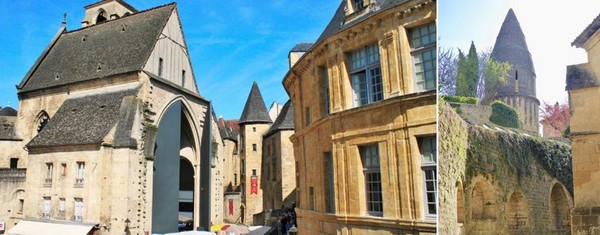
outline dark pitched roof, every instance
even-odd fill
[[[243,111],[241,116],[239,120],[239,125],[257,123],[272,123],[272,120],[270,118],[265,104],[260,91],[256,82],[254,82],[247,100]]]
[[[13,116],[0,116],[0,140],[20,140],[16,133],[15,123],[16,124],[17,117]]]
[[[38,63],[34,64],[30,72],[18,86],[19,92],[23,92],[52,87],[73,83],[91,80],[108,76],[141,70],[149,57],[156,42],[174,9],[175,3],[170,4],[144,11],[118,19],[69,32],[64,32],[58,36],[57,40],[50,45],[47,52],[41,56]]]
[[[264,136],[269,136],[280,130],[294,130],[294,111],[293,106],[290,99],[289,99],[283,107],[280,113],[273,124],[269,129]]]
[[[10,107],[3,107],[5,108],[0,108],[0,116],[17,116],[18,113],[17,110],[14,109]]]
[[[525,37],[519,23],[513,10],[509,9],[496,40],[491,56],[493,58],[499,61],[508,62],[512,67],[518,66],[520,69],[535,72],[530,52],[529,52]]]
[[[310,49],[313,45],[313,43],[298,43],[289,51],[292,52],[306,52],[310,50]]]
[[[218,121],[218,125],[220,134],[222,139],[228,139],[237,142],[237,136],[239,133],[239,129],[238,120],[224,120],[223,118],[219,118]]]
[[[65,101],[50,120],[45,128],[26,145],[30,147],[62,146],[71,145],[96,144],[101,144],[108,133],[117,124],[117,130],[114,141],[114,146],[129,146],[133,144],[130,139],[128,134],[131,130],[135,113],[135,102],[127,96],[134,96],[139,92],[139,87],[110,92],[70,98]]]
[[[600,15],[598,15],[583,31],[571,44],[573,46],[581,47],[594,33],[600,29]]]
[[[368,7],[363,10],[369,11],[369,12],[349,22],[346,22],[345,10],[347,7],[347,1],[342,0],[340,5],[336,11],[333,17],[325,29],[321,34],[317,40],[319,42],[341,31],[351,27],[380,12],[401,4],[407,2],[407,0],[378,0],[377,2],[379,5],[379,10],[371,11]]]

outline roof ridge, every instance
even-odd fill
[[[96,26],[117,21],[141,14],[150,12],[161,8],[168,7],[172,5],[176,5],[176,2],[173,2],[165,4],[158,6],[156,6],[151,8],[136,12],[132,14],[126,15],[117,19],[104,21],[104,22],[97,23],[89,26],[83,27],[73,30],[65,32],[65,34],[68,34],[77,32],[86,29],[92,28]]]

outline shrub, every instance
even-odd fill
[[[517,111],[513,108],[500,101],[496,100],[491,104],[492,108],[492,113],[489,119],[492,123],[502,126],[506,127],[515,128],[519,128],[520,124],[519,117]]]
[[[455,96],[442,96],[442,99],[448,102],[458,103],[473,104],[477,104],[479,100],[477,98],[473,97]]]

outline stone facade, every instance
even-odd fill
[[[436,234],[435,177],[435,140],[436,130],[435,37],[436,2],[427,0],[405,1],[347,1],[342,2],[330,23],[316,42],[293,66],[285,77],[283,83],[295,109],[294,116],[295,134],[291,136],[294,147],[297,189],[297,221],[300,234]],[[413,64],[413,58],[423,63]],[[411,42],[411,36],[420,40]]]
[[[440,121],[439,198],[440,204],[439,227],[440,234],[569,234],[570,224],[570,211],[573,207],[572,185],[569,176],[571,165],[568,145],[554,140],[537,138],[520,130],[501,128],[489,123],[481,124],[470,119],[469,124],[448,105],[441,105]],[[520,145],[514,145],[521,154],[507,154],[512,147],[506,143],[508,139],[520,139]],[[536,142],[546,147],[537,150]],[[453,104],[462,111],[464,105]]]
[[[598,32],[600,28],[600,17],[596,17],[588,26],[574,41],[572,45],[586,50],[589,63],[567,66],[566,89],[569,94],[569,103],[571,115],[570,124],[570,135],[572,142],[574,199],[575,207],[572,213],[572,234],[600,234],[600,199],[597,192],[600,187],[600,161],[597,156],[600,139],[600,132],[598,128],[600,121],[598,113],[598,98],[600,94],[600,83],[598,79],[600,72],[600,36]]]
[[[271,127],[263,137],[263,152],[262,159],[263,165],[262,172],[261,188],[263,191],[263,211],[269,211],[278,210],[291,207],[296,201],[296,179],[295,162],[293,146],[290,140],[291,135],[294,133],[293,120],[293,108],[289,102],[283,106],[280,114]]]
[[[186,45],[175,4],[170,4],[139,12],[120,0],[110,0],[96,3],[86,7],[85,21],[92,19],[83,29],[68,32],[63,26],[18,87],[20,107],[15,124],[18,141],[0,141],[3,145],[7,144],[11,150],[0,153],[1,165],[16,155],[19,159],[18,167],[28,169],[24,182],[0,184],[9,188],[0,197],[13,203],[23,200],[23,210],[17,215],[0,213],[0,220],[9,221],[8,229],[20,218],[40,219],[48,223],[63,221],[96,225],[99,234],[122,234],[124,230],[134,234],[157,232],[176,232],[178,216],[189,215],[195,229],[223,222],[223,150],[218,140],[222,139],[209,101],[199,95],[187,53]],[[178,142],[173,151],[165,155],[160,152],[170,147],[159,143],[164,137],[162,133],[172,130]],[[175,196],[166,197],[173,212],[156,210],[157,205],[165,204],[155,194],[157,190],[168,192]],[[168,165],[183,175],[162,177],[157,174]],[[156,182],[165,179],[181,187],[167,189]],[[119,41],[109,48],[120,52],[103,54],[108,49],[102,46],[112,40]],[[180,203],[191,203],[189,209],[179,210]],[[176,117],[173,122],[164,125],[161,120]],[[102,14],[112,15],[99,25]],[[155,222],[157,218],[168,218],[169,223]],[[137,43],[134,52],[129,44],[133,40]],[[157,41],[159,35],[171,39]],[[126,59],[113,55],[128,54]],[[169,164],[157,163],[169,158]],[[19,170],[19,174],[24,174],[25,170]]]

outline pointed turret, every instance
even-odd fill
[[[536,96],[536,76],[531,55],[528,49],[524,34],[513,10],[509,9],[496,40],[493,50],[490,56],[493,59],[500,62],[508,62],[512,69],[508,71],[507,84],[497,88],[495,93],[487,95],[493,95],[492,100],[501,100],[514,108],[518,111],[522,129],[538,133],[539,117],[538,109],[540,103]]]
[[[260,91],[256,82],[254,82],[246,103],[242,114],[239,121],[240,125],[246,124],[259,123],[272,123],[272,120],[270,118],[265,104]]]
[[[506,95],[515,93],[515,92],[525,96],[536,96],[535,81],[536,77],[531,55],[528,49],[524,34],[513,10],[509,9],[496,40],[491,56],[491,58],[501,62],[508,62],[512,68],[509,74],[508,83],[498,90],[498,95]],[[515,82],[518,82],[518,87],[515,86]]]

